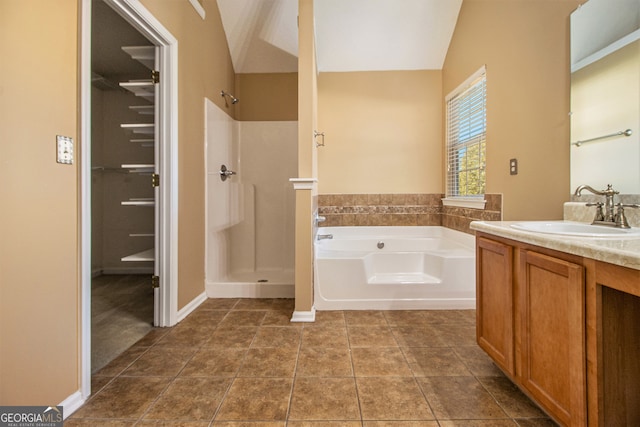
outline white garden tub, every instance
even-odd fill
[[[475,308],[475,249],[474,236],[454,230],[437,226],[399,226],[395,227],[323,227],[318,229],[318,236],[332,235],[332,238],[315,239],[315,308],[319,310],[359,310],[372,309],[381,310],[404,309],[466,309]]]

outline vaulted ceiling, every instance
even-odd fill
[[[453,34],[462,0],[316,0],[314,4],[317,59],[319,72],[399,70],[441,69]],[[236,73],[297,72],[298,33],[297,28],[298,0],[217,0]]]

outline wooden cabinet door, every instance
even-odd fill
[[[518,283],[519,306],[521,322],[522,354],[522,384],[538,402],[560,421],[567,426],[586,426],[586,376],[585,333],[585,290],[584,267],[576,264],[528,250],[521,250]]]
[[[514,374],[513,303],[513,286],[512,282],[513,262],[513,247],[499,242],[482,237],[477,237],[476,253],[476,299],[477,310],[476,314],[477,340],[480,347],[504,370],[510,374]]]

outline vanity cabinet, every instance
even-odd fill
[[[490,355],[496,364],[509,374],[514,375],[513,294],[512,274],[513,270],[513,247],[500,242],[482,237],[477,237],[476,266],[477,287],[476,291],[477,311],[477,340],[481,348]]]
[[[511,379],[515,383],[558,421],[567,426],[586,426],[586,368],[585,315],[585,271],[582,258],[494,236],[477,233],[477,339],[480,346]]]

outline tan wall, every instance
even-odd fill
[[[0,134],[1,153],[0,158],[0,347],[0,405],[56,405],[78,389],[79,280],[78,275],[78,165],[64,165],[56,163],[56,134],[74,137],[76,151],[82,149],[78,137],[78,93],[77,88],[78,2],[65,0],[1,0],[0,5]]]
[[[71,166],[56,164],[55,159],[55,135],[60,134],[75,138],[78,160],[83,143],[78,140],[78,53],[79,37],[78,2],[65,0],[1,0],[0,5],[0,57],[12,59],[0,61],[0,135],[4,152],[0,159],[0,195],[3,207],[0,211],[0,340],[0,405],[56,405],[78,390],[80,365],[78,344],[80,296],[78,231],[79,227],[78,162]],[[224,109],[219,90],[234,88],[235,76],[215,0],[205,0],[206,20],[202,20],[188,1],[142,0],[145,5],[179,42],[179,205],[179,270],[178,309],[204,291],[204,95]]]
[[[356,72],[342,73],[321,73],[318,80],[318,126],[325,135],[326,146],[318,149],[318,166],[319,194],[409,193],[442,193],[442,94],[441,71],[417,71]]]
[[[298,109],[299,113],[298,136],[298,177],[311,179],[317,177],[316,166],[316,150],[313,141],[313,130],[317,129],[316,124],[317,85],[316,74],[313,5],[314,0],[299,0],[299,77],[298,81],[299,95]],[[312,215],[314,211],[315,188],[308,190],[296,189],[295,238],[295,311],[300,312],[306,312],[311,310],[313,306],[313,247],[312,238],[313,232]]]
[[[205,0],[203,5],[206,12],[206,19],[202,20],[188,1],[142,0],[142,2],[178,41],[178,96],[179,122],[178,126],[179,190],[179,233],[178,310],[204,291],[204,201],[205,192],[204,185],[204,96],[208,97],[215,104],[235,117],[234,106],[226,106],[220,94],[220,90],[231,91],[235,84],[235,77],[216,0]]]
[[[237,119],[241,121],[296,121],[298,117],[298,73],[254,73],[250,74],[236,74],[236,88],[234,94],[240,101],[236,105]]]
[[[443,91],[446,95],[485,63],[487,67],[487,193],[503,193],[503,219],[562,219],[562,204],[569,199],[569,14],[578,7],[579,1],[544,1],[464,0],[443,70]],[[509,175],[509,162],[510,158],[518,158],[519,174],[514,176]]]

